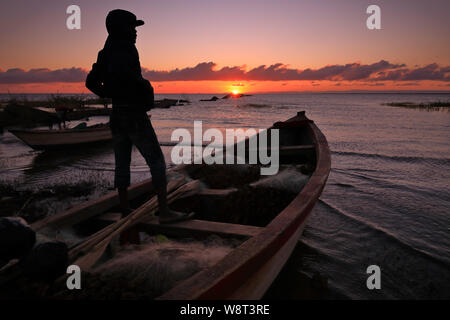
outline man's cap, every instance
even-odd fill
[[[121,29],[126,28],[131,26],[134,27],[140,26],[144,24],[144,20],[137,20],[136,15],[128,11],[120,9],[116,9],[109,12],[106,18],[106,27],[108,31]]]

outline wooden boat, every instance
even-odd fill
[[[33,149],[41,150],[42,149],[51,149],[75,146],[107,141],[113,139],[110,130],[108,123],[101,125],[97,125],[81,129],[44,130],[19,129],[9,130],[9,131]]]
[[[110,241],[111,230],[123,230],[134,224],[141,232],[156,233],[178,237],[191,237],[212,234],[239,239],[239,245],[213,264],[182,280],[166,291],[158,293],[156,299],[260,299],[277,276],[298,242],[308,218],[326,183],[330,170],[331,158],[326,138],[315,124],[301,112],[285,122],[277,122],[268,130],[279,129],[280,147],[280,162],[282,167],[277,175],[265,178],[260,176],[257,165],[180,165],[168,172],[169,182],[168,186],[169,200],[173,208],[196,211],[197,219],[171,224],[159,224],[157,218],[149,214],[155,211],[156,197],[152,196],[152,183],[150,179],[129,187],[129,199],[138,209],[124,219],[117,216],[119,200],[116,191],[35,223],[31,227],[38,232],[60,232],[74,227],[98,225],[90,231],[83,241],[72,246],[69,255],[71,264],[83,265],[98,261],[95,251],[101,252]],[[267,179],[294,176],[296,171],[306,177],[303,186],[294,185],[296,191],[275,188],[263,183]],[[181,189],[198,181],[206,187],[192,192],[192,188]],[[247,149],[250,141],[244,139],[243,143]],[[99,222],[105,223],[98,227]]]

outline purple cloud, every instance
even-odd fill
[[[216,64],[212,62],[200,63],[194,67],[189,67],[181,69],[176,68],[176,69],[169,71],[156,71],[145,68],[142,69],[143,77],[148,79],[151,81],[188,81],[211,80],[239,80],[245,76],[245,71],[238,67],[223,67],[222,69],[215,71]]]
[[[80,68],[74,68],[67,68],[54,70],[46,69],[48,68],[31,69],[28,71],[18,68],[9,69],[6,71],[0,70],[0,84],[8,84],[31,83],[38,83],[61,82],[84,82],[87,76],[87,72]]]
[[[401,68],[401,69],[378,73],[378,75],[372,80],[379,81],[387,80],[402,81],[414,81],[427,80],[446,81],[450,81],[450,67],[440,67],[438,64],[434,63],[428,65],[424,67],[418,67],[414,69]]]
[[[409,81],[432,80],[450,82],[450,66],[442,67],[435,63],[423,67],[417,66],[409,68],[402,64],[393,64],[385,60],[371,64],[352,63],[343,65],[330,65],[317,69],[306,69],[302,70],[290,68],[282,63],[278,63],[267,66],[262,65],[246,71],[244,66],[227,66],[216,70],[217,65],[213,62],[206,62],[200,63],[193,67],[163,71],[152,70],[142,67],[143,76],[153,82],[172,81],[198,81],[202,80],[241,81],[280,81],[299,80],[318,81],[322,80],[337,81]],[[53,82],[84,82],[87,74],[86,70],[74,67],[62,69],[52,70],[46,68],[25,70],[17,68],[5,71],[0,69],[0,84],[48,83]]]

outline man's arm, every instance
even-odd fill
[[[122,97],[125,96],[136,95],[143,86],[146,85],[146,80],[142,78],[138,54],[135,48],[134,48],[120,50],[112,50],[108,55],[107,71],[108,83],[112,92],[117,95]]]

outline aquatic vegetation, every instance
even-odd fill
[[[445,110],[450,111],[450,101],[436,101],[434,102],[421,103],[407,102],[398,102],[384,103],[383,105],[394,107],[400,107],[416,109],[423,109],[429,111],[443,111]]]
[[[9,99],[1,101],[3,105],[17,105],[36,108],[53,108],[57,106],[61,106],[66,107],[70,109],[75,109],[84,107],[88,101],[95,99],[88,99],[83,95],[69,95],[53,94],[49,94],[46,99],[33,100],[29,100],[26,95],[21,96],[11,95]],[[100,100],[99,98],[94,100]]]
[[[250,103],[246,103],[248,104],[238,105],[236,106],[239,108],[270,108],[273,106],[266,104],[262,104]]]
[[[0,195],[1,216],[18,216],[24,218],[29,224],[47,216],[51,206],[58,206],[58,202],[67,202],[67,199],[74,199],[91,195],[96,190],[96,186],[93,182],[83,181],[79,183],[70,184],[57,184],[36,189],[20,188],[20,184],[16,183],[11,184],[4,182],[0,182]]]

